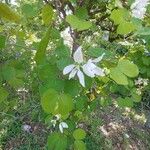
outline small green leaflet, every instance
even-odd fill
[[[45,25],[49,25],[52,21],[54,14],[53,8],[48,4],[47,4],[43,7],[42,12],[42,18],[45,24]]]
[[[0,17],[8,20],[14,22],[19,22],[21,18],[20,17],[17,13],[12,10],[7,4],[1,3],[0,4]]]
[[[72,15],[68,15],[66,18],[66,20],[71,26],[72,27],[75,29],[77,29],[77,31],[81,31],[89,29],[91,26],[92,28],[92,23],[89,21],[82,20],[77,17],[78,16]]]

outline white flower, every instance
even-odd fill
[[[23,130],[23,131],[30,132],[31,128],[31,126],[26,124],[22,126]]]
[[[62,134],[63,132],[64,127],[65,128],[69,128],[68,127],[67,123],[63,122],[62,121],[59,125],[59,129]]]
[[[63,73],[64,75],[69,74],[69,81],[72,78],[74,78],[76,74],[78,76],[80,84],[84,87],[85,87],[85,81],[83,71],[88,77],[94,78],[96,76],[104,76],[105,74],[104,75],[104,70],[100,68],[97,65],[96,67],[96,63],[100,62],[105,54],[104,53],[99,57],[95,59],[90,59],[84,64],[82,63],[84,63],[82,51],[80,46],[76,51],[73,56],[73,58],[75,62],[75,64],[71,64],[65,67],[63,71]],[[83,72],[80,70],[80,68],[82,68]]]
[[[83,67],[83,72],[88,76],[92,78],[94,78],[96,76],[104,76],[105,74],[104,75],[104,70],[100,68],[97,66],[96,67],[96,63],[100,62],[105,54],[104,53],[99,57],[98,58],[91,60],[93,59],[89,59],[87,63],[83,65],[82,69]]]
[[[84,75],[80,69],[81,66],[83,62],[83,56],[81,47],[79,47],[76,51],[73,56],[74,62],[75,60],[75,64],[73,64],[69,65],[64,68],[63,73],[64,75],[69,74],[69,80],[72,78],[74,78],[76,74],[77,74],[77,75],[79,79],[80,84],[84,87],[85,87]]]
[[[149,3],[149,0],[135,0],[135,1],[131,6],[132,12],[132,16],[140,19],[143,19],[146,12],[146,8]]]

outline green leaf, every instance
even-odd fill
[[[74,15],[68,15],[66,18],[66,20],[71,26],[72,27],[75,29],[77,29],[77,31],[81,31],[89,29],[92,25],[93,24],[89,21],[82,20],[77,17]]]
[[[20,17],[17,13],[12,10],[7,4],[1,3],[0,4],[0,17],[8,20],[14,22],[19,22],[21,18]]]
[[[86,146],[84,142],[80,140],[76,140],[74,143],[74,150],[86,150]]]
[[[54,14],[53,8],[48,4],[47,4],[43,7],[42,12],[42,18],[45,24],[46,25],[50,25],[50,24],[52,21]]]
[[[150,27],[141,27],[136,33],[137,35],[141,35],[145,36],[150,35]]]
[[[66,150],[67,148],[67,137],[65,135],[58,133],[53,133],[49,136],[48,137],[48,142],[47,140],[48,149],[51,150]]]
[[[34,8],[37,8],[33,5],[28,4],[24,4],[22,7],[22,11],[25,16],[28,17],[33,17],[37,14],[37,10]]]
[[[110,76],[117,84],[124,85],[128,85],[128,81],[126,76],[116,67],[117,68],[112,68],[110,71]]]
[[[119,24],[120,24],[126,19],[127,21],[130,17],[129,11],[128,11],[125,9],[114,9],[111,14],[110,18],[113,20],[116,25]]]
[[[54,90],[50,89],[46,91],[43,95],[41,99],[41,103],[42,107],[43,108],[45,112],[50,113],[54,114],[52,115],[61,114],[62,116],[66,116],[73,108],[73,102],[71,97],[67,95],[63,94],[60,94],[60,95]]]
[[[149,66],[150,64],[150,57],[142,57],[143,64],[147,66]]]
[[[2,35],[0,35],[0,49],[6,48],[5,47],[6,37]]]
[[[81,89],[81,87],[79,83],[75,80],[65,80],[64,91],[65,93],[71,95],[73,97],[74,97],[78,95]]]
[[[0,87],[0,103],[6,99],[7,98],[9,94],[4,88]]]
[[[51,34],[51,27],[49,27],[45,35],[40,42],[39,45],[38,49],[35,56],[35,60],[38,65],[44,62],[45,62],[46,56],[46,49],[48,45],[51,35],[50,32]]]
[[[118,26],[117,30],[117,33],[120,34],[125,35],[123,34],[128,34],[136,29],[135,28],[135,27],[133,23],[132,22],[128,22],[125,21],[121,22],[122,23]]]
[[[13,78],[7,82],[13,87],[17,89],[18,88],[22,87],[24,84],[23,80],[21,79],[15,78]]]
[[[63,58],[57,61],[57,65],[58,69],[62,71],[65,67],[73,63],[71,59],[69,58]]]
[[[45,81],[46,82],[50,80],[51,82],[51,80],[55,80],[57,78],[58,72],[57,67],[54,65],[47,63],[43,64],[42,63],[39,67],[38,65],[38,73],[40,80]]]
[[[139,72],[138,67],[134,64],[132,63],[128,60],[123,59],[125,60],[120,60],[118,63],[118,67],[121,71],[123,73],[129,77],[134,77],[138,76]]]
[[[88,19],[88,12],[86,8],[87,7],[78,7],[75,12],[75,14],[78,18],[83,19],[83,20]]]
[[[15,78],[16,74],[16,72],[14,68],[7,65],[6,65],[2,68],[2,72],[3,78],[7,81],[8,81],[14,78]]]
[[[131,97],[134,102],[140,102],[142,98],[140,94],[139,96],[137,93],[137,89],[133,89],[131,92],[131,96],[133,97]]]
[[[125,99],[121,98],[118,98],[117,100],[118,106],[123,107],[133,107],[133,102],[131,98],[127,97]]]
[[[79,128],[77,129],[73,132],[73,136],[76,140],[80,140],[85,138],[86,134],[86,133],[83,129]]]
[[[102,48],[96,47],[94,48],[89,48],[86,53],[88,55],[92,57],[98,57],[102,55],[104,52],[105,54],[104,58],[105,57],[111,57],[113,54],[113,52],[111,52]]]
[[[47,90],[43,95],[41,99],[41,103],[43,110],[47,113],[51,113],[55,114],[55,109],[58,109],[56,108],[55,108],[57,104],[58,98],[58,94],[55,90],[49,89],[51,90]]]

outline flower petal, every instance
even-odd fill
[[[63,132],[63,127],[60,122],[59,127],[59,129],[62,134]]]
[[[78,69],[77,75],[79,79],[80,84],[84,87],[85,87],[85,85],[84,74],[79,70]]]
[[[61,122],[62,127],[64,128],[68,128],[68,127],[67,123],[63,122]]]
[[[78,70],[76,69],[78,68],[74,68],[69,75],[69,81],[72,77],[73,79],[76,74]]]
[[[88,76],[92,78],[95,77],[93,70],[93,69],[97,66],[92,63],[91,63],[90,59],[86,64],[82,66],[83,70],[84,73]]]
[[[62,134],[63,132],[64,127],[65,128],[69,128],[68,127],[67,123],[63,122],[62,121],[59,125],[59,129]]]
[[[83,61],[83,57],[82,48],[81,46],[79,47],[78,48],[75,52],[73,56],[75,62],[80,63],[84,62]]]
[[[96,63],[100,62],[103,58],[105,54],[104,52],[101,56],[91,61],[95,63]]]
[[[72,71],[75,66],[76,65],[72,64],[67,66],[63,69],[63,75],[65,75]]]
[[[94,70],[95,75],[101,76],[105,76],[104,71],[104,70],[96,66],[96,68]]]

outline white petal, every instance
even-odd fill
[[[74,68],[69,75],[69,81],[72,77],[73,79],[76,74],[78,70],[75,68]]]
[[[62,134],[63,132],[64,127],[65,128],[69,128],[68,127],[67,123],[63,122],[62,121],[59,125],[59,129]]]
[[[60,122],[59,127],[59,129],[62,134],[63,132],[63,127]]]
[[[99,76],[105,76],[104,71],[104,70],[98,67],[97,67],[94,69],[94,73]]]
[[[73,56],[75,62],[80,63],[84,62],[83,61],[83,57],[82,48],[81,46],[79,47],[78,48],[75,52]]]
[[[77,75],[79,79],[80,84],[84,87],[85,87],[85,85],[84,74],[79,70],[78,69]]]
[[[83,67],[83,72],[88,76],[92,78],[95,77],[95,76],[92,70],[90,70],[89,66],[87,64],[83,65],[82,69]]]
[[[64,128],[68,128],[68,127],[67,123],[63,122],[61,122],[62,127]]]
[[[104,52],[101,56],[91,61],[95,63],[96,63],[100,62],[103,58],[105,54]]]
[[[65,75],[72,71],[72,69],[76,66],[72,64],[67,66],[63,69],[63,75]]]

